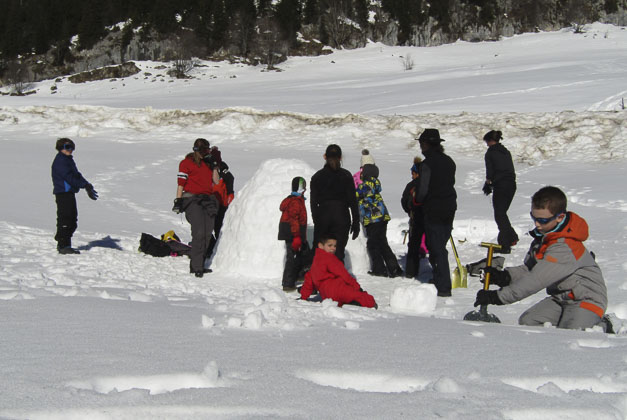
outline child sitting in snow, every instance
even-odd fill
[[[339,303],[339,307],[345,304],[354,304],[365,307],[378,307],[372,295],[362,290],[356,279],[350,275],[340,260],[334,255],[337,247],[337,238],[331,234],[325,234],[320,237],[311,268],[305,276],[305,281],[300,291],[302,300],[307,300],[315,289],[319,292],[322,299],[331,299]]]
[[[567,200],[565,195],[559,188],[548,186],[540,189],[532,197],[531,216],[536,228],[529,233],[534,239],[522,265],[508,268],[502,271],[491,267],[486,269],[490,274],[490,283],[502,287],[497,291],[489,291],[481,290],[477,293],[475,306],[487,304],[503,305],[517,302],[545,288],[549,296],[525,311],[519,318],[519,325],[540,326],[547,322],[559,328],[574,329],[583,329],[600,325],[608,331],[612,327],[603,316],[607,306],[607,292],[602,273],[594,258],[593,254],[586,249],[583,243],[588,237],[588,226],[585,220],[576,214],[566,210]]]
[[[309,248],[306,235],[307,221],[307,214],[304,202],[305,199],[304,194],[306,190],[306,182],[304,178],[300,177],[295,177],[292,181],[292,193],[281,202],[280,207],[282,214],[279,225],[279,229],[278,240],[285,240],[286,248],[286,258],[282,281],[283,290],[287,292],[296,290],[296,281],[299,273],[303,268],[305,264],[305,257]]]

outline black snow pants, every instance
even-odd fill
[[[292,242],[288,240],[285,241],[286,247],[286,257],[282,280],[282,287],[295,287],[296,282],[306,267],[311,265],[310,256],[310,249],[307,241],[303,242],[300,251],[294,251],[291,246]]]
[[[57,242],[57,248],[59,249],[71,246],[71,241],[73,234],[77,228],[78,214],[75,193],[69,192],[55,194],[55,199],[57,206],[57,229],[55,239]]]
[[[406,266],[405,273],[406,277],[412,278],[416,277],[419,273],[421,253],[421,246],[422,238],[425,232],[424,222],[424,218],[422,210],[413,210],[413,214],[410,218],[409,224],[408,247],[406,259]]]
[[[367,249],[370,259],[372,272],[377,275],[388,275],[395,276],[400,274],[401,270],[397,260],[396,256],[391,249],[388,243],[387,236],[387,221],[382,221],[368,224],[365,228],[367,236]]]
[[[507,249],[519,239],[508,218],[507,213],[516,192],[516,183],[513,181],[502,181],[493,187],[493,199],[492,201],[494,213],[494,218],[499,230],[497,240],[498,244]]]
[[[183,204],[186,220],[191,224],[191,237],[192,235],[190,258],[190,272],[196,272],[203,271],[206,258],[214,226],[214,222],[218,211],[219,204],[216,196],[200,195],[194,195],[190,197],[185,197]]]

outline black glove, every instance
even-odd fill
[[[490,184],[486,181],[483,186],[482,189],[483,193],[487,196],[488,196],[492,193],[493,189],[492,185]]]
[[[499,270],[494,267],[486,267],[482,270],[483,274],[481,279],[481,283],[485,283],[485,277],[486,273],[490,273],[489,283],[502,287],[508,286],[511,282],[511,276],[507,270]]]
[[[178,198],[174,199],[174,204],[172,210],[174,212],[178,214],[182,213],[183,211],[183,199],[181,198]]]
[[[498,296],[497,291],[493,291],[479,290],[476,296],[476,300],[474,303],[475,307],[482,305],[489,305],[487,304],[496,305],[503,305],[503,303]]]
[[[97,200],[98,198],[98,194],[95,190],[93,186],[93,185],[88,183],[85,187],[85,189],[87,193],[89,198],[93,200]]]
[[[207,154],[203,159],[203,160],[209,167],[209,168],[213,170],[215,168],[219,167],[218,164],[218,163],[212,154]]]
[[[352,240],[354,240],[358,237],[360,230],[360,226],[358,221],[354,221],[356,222],[353,222],[350,228],[350,233],[352,233]]]

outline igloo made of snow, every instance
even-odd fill
[[[285,241],[278,240],[278,230],[281,213],[279,209],[281,201],[291,193],[291,181],[296,175],[306,179],[308,188],[311,177],[317,171],[303,161],[288,159],[271,159],[262,162],[259,168],[242,189],[236,192],[235,197],[226,213],[224,222],[211,267],[217,273],[245,276],[254,279],[276,278],[280,285],[285,259]],[[354,274],[365,274],[369,268],[369,261],[366,249],[366,240],[362,231],[356,240],[349,239],[346,249],[346,267]],[[309,243],[313,248],[313,224],[307,190],[305,194],[308,219],[307,238]]]

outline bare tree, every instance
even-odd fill
[[[404,56],[401,56],[401,58],[403,65],[405,71],[413,70],[414,66],[414,61],[411,55],[409,53]]]
[[[262,57],[262,61],[266,63],[268,71],[275,69],[275,65],[279,60],[283,53],[287,48],[287,42],[282,38],[280,28],[278,23],[273,17],[263,17],[258,19],[257,30],[256,50]]]
[[[172,63],[172,69],[168,72],[172,77],[181,78],[190,78],[189,74],[193,68],[194,68],[198,61],[197,59],[193,58],[193,52],[197,52],[197,40],[193,34],[185,32],[178,37],[176,44],[174,55],[174,59]]]
[[[351,32],[351,28],[348,17],[349,15],[351,5],[350,1],[344,0],[325,0],[322,2],[324,9],[322,20],[324,28],[328,35],[331,46],[335,48],[340,48],[349,39]]]
[[[6,72],[6,78],[12,89],[13,94],[20,95],[24,95],[31,87],[29,70],[27,65],[20,60],[12,60],[8,62]]]

